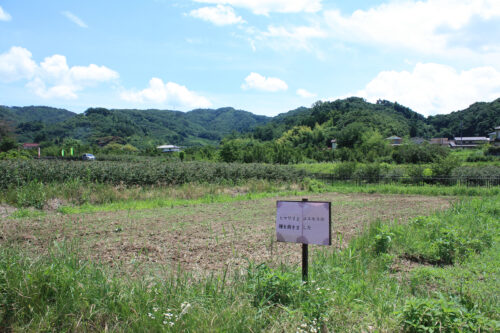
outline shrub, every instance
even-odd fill
[[[299,281],[290,273],[273,270],[264,264],[260,264],[254,268],[251,265],[248,270],[248,276],[250,292],[253,294],[253,304],[258,307],[266,305],[272,305],[276,304],[287,305],[291,303],[293,294],[297,292],[301,287],[301,282]]]
[[[376,254],[387,253],[390,247],[392,240],[394,237],[394,233],[393,233],[388,225],[383,225],[377,229],[377,232],[374,238],[373,247],[372,245],[373,250]]]
[[[402,311],[399,314],[400,322],[403,332],[477,332],[498,329],[498,322],[484,317],[473,309],[469,310],[460,304],[442,299],[413,298],[406,301]]]
[[[33,182],[29,183],[21,188],[17,191],[17,196],[16,200],[18,206],[23,207],[34,207],[40,209],[42,209],[45,204],[47,199],[43,184],[39,182]]]

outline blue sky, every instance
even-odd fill
[[[370,0],[338,1],[316,0],[237,0],[49,1],[0,0],[0,105],[47,105],[81,112],[90,107],[190,110],[196,108],[229,106],[271,116],[302,106],[310,106],[316,101],[358,96],[373,102],[380,98],[398,102],[426,115],[447,113],[465,108],[476,101],[491,101],[500,97],[500,0],[462,0],[380,1]]]

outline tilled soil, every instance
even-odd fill
[[[17,220],[0,218],[0,245],[18,246],[34,253],[46,253],[56,241],[69,243],[80,256],[116,267],[128,274],[137,274],[144,268],[175,270],[179,267],[194,272],[200,272],[245,267],[248,260],[260,263],[265,262],[271,265],[283,263],[301,265],[301,244],[276,242],[275,229],[276,200],[300,200],[301,196],[272,198],[219,204],[221,203],[137,211],[106,212],[71,215],[51,214],[43,217]],[[378,219],[403,223],[413,216],[428,215],[435,211],[449,208],[451,198],[399,195],[326,193],[309,196],[308,200],[332,201],[332,246],[309,246],[310,251],[333,251],[348,244],[349,240],[370,223]]]

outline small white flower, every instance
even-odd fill
[[[157,307],[153,307],[153,311],[156,312],[160,309]]]
[[[181,304],[181,310],[182,310],[179,316],[180,317],[181,317],[185,314],[187,313],[191,306],[191,304],[186,302],[185,302]]]
[[[152,318],[150,319],[155,319],[155,317],[152,313],[148,313],[148,317]]]

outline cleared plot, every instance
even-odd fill
[[[44,253],[55,242],[69,241],[83,258],[91,258],[121,269],[128,274],[137,274],[144,269],[176,269],[180,267],[187,270],[203,272],[227,268],[232,269],[245,266],[248,260],[276,265],[281,263],[300,265],[301,248],[299,244],[279,243],[275,242],[275,200],[300,200],[300,197],[277,197],[275,198],[217,204],[208,204],[141,211],[126,211],[71,215],[49,215],[41,218],[13,220],[2,219],[0,223],[0,245],[5,246],[19,246],[35,253]],[[350,239],[365,226],[376,219],[393,220],[401,223],[414,216],[430,214],[434,211],[449,208],[451,198],[416,196],[368,194],[349,194],[328,193],[309,196],[310,200],[332,201],[332,247],[310,246],[310,252],[321,251],[334,251],[337,247],[345,246]]]

